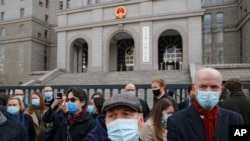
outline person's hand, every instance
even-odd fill
[[[51,107],[51,109],[53,109],[57,106],[63,102],[63,100],[59,98],[56,98],[52,104]]]
[[[62,102],[60,105],[60,109],[62,109],[64,113],[67,113],[66,102]]]

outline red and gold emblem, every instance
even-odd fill
[[[125,18],[126,14],[126,8],[123,6],[118,6],[115,10],[115,14],[117,19]]]

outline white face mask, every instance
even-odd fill
[[[135,91],[128,91],[127,94],[131,95],[135,95]]]
[[[25,96],[18,95],[16,96],[14,96],[20,99],[20,101],[23,101],[24,97]]]
[[[135,119],[116,119],[116,120],[111,122],[107,124],[108,138],[112,141],[136,141],[136,140],[139,136],[138,123],[137,125],[138,121]]]

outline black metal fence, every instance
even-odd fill
[[[80,87],[84,89],[87,93],[89,97],[95,92],[100,92],[107,98],[115,94],[123,93],[124,92],[125,84],[123,85],[54,85],[50,86],[54,89],[54,93],[60,92],[64,93],[71,87]],[[15,89],[22,89],[24,90],[26,99],[24,100],[29,103],[30,103],[30,98],[31,94],[35,91],[39,91],[42,92],[42,91],[45,86],[0,86],[0,89],[5,90],[8,95],[11,96],[14,92]],[[178,103],[183,101],[187,99],[187,89],[190,84],[167,84],[167,91],[171,91],[173,93],[173,97]],[[136,84],[137,90],[137,91],[136,95],[141,98],[149,102],[152,97],[152,91],[151,86],[149,83],[148,85],[144,84]],[[244,84],[244,91],[250,98],[250,84]]]

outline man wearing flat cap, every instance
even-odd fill
[[[115,141],[140,141],[139,136],[139,130],[143,125],[144,121],[143,119],[142,108],[140,102],[136,96],[134,95],[123,94],[119,94],[113,96],[109,99],[106,100],[103,105],[102,111],[106,116],[106,121],[105,121],[107,129],[108,136],[108,140]]]

